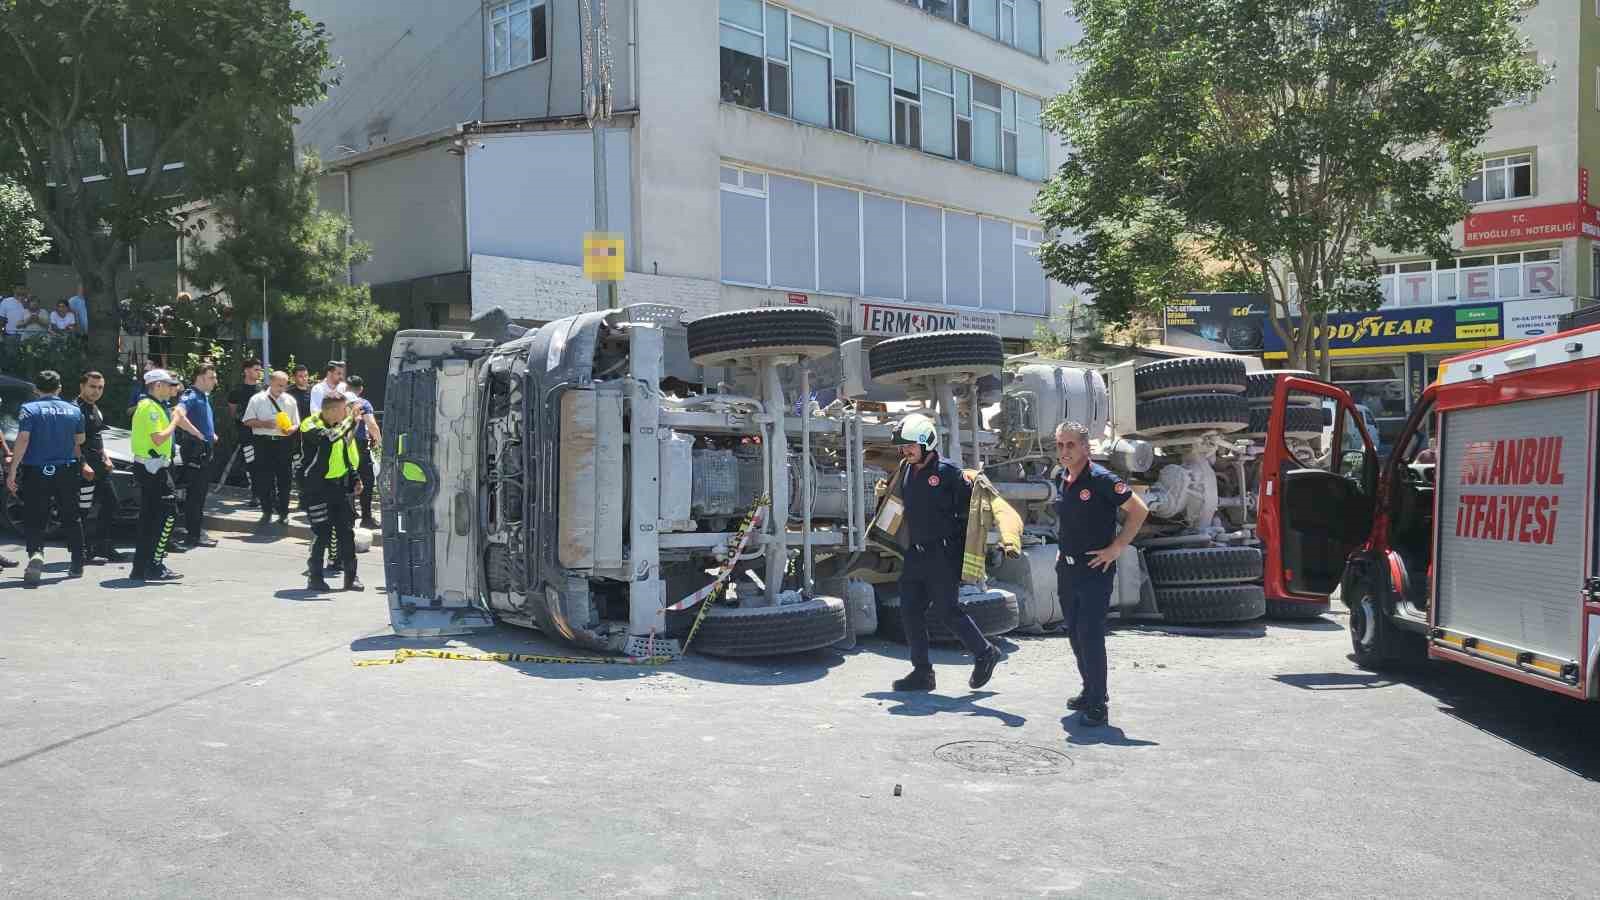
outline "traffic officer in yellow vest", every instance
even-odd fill
[[[165,404],[175,395],[180,385],[179,381],[164,369],[154,369],[144,374],[147,394],[139,401],[132,416],[131,445],[141,497],[140,518],[131,578],[143,581],[175,581],[183,577],[164,566],[164,560],[177,516],[176,488],[172,477],[173,437],[186,415],[181,406],[169,413]]]
[[[357,474],[360,457],[354,434],[357,417],[351,416],[345,394],[330,391],[323,399],[320,410],[304,421],[300,429],[303,441],[301,473],[305,508],[314,533],[308,572],[307,590],[331,591],[323,576],[324,558],[333,557],[344,573],[344,590],[361,592],[365,588],[357,577],[353,526],[354,512],[351,500],[352,491],[358,494],[367,488]]]

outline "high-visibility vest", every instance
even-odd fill
[[[136,460],[143,461],[154,456],[170,460],[173,454],[173,441],[169,439],[159,445],[154,442],[153,435],[167,427],[170,421],[170,417],[165,407],[157,401],[147,396],[140,401],[135,410],[132,421],[131,440],[131,449]]]
[[[343,435],[334,446],[336,450],[329,455],[325,480],[339,480],[359,466],[359,454],[353,432],[347,421],[340,424],[345,430]],[[318,411],[303,422],[300,427],[302,432],[308,434],[329,429]],[[314,457],[308,464],[307,473],[315,464]]]

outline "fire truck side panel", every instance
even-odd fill
[[[1570,682],[1588,662],[1581,591],[1588,573],[1594,472],[1595,392],[1461,408],[1442,402],[1435,524],[1435,599],[1432,605],[1436,655],[1459,659],[1467,655],[1496,666],[1498,661]],[[1571,665],[1564,678],[1560,662]]]

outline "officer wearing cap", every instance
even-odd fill
[[[343,393],[331,392],[322,398],[320,409],[299,426],[305,447],[302,468],[306,512],[314,533],[308,569],[307,590],[323,593],[331,589],[324,579],[324,561],[329,555],[344,575],[344,591],[361,591],[365,589],[357,575],[351,495],[367,489],[358,475],[360,460],[354,430],[359,421]]]
[[[166,405],[179,389],[179,381],[164,369],[154,369],[144,374],[147,395],[141,398],[133,413],[131,427],[131,446],[141,498],[140,519],[131,578],[142,581],[174,581],[183,577],[166,567],[164,561],[177,516],[176,488],[172,475],[174,434],[187,414],[180,404],[169,413]]]
[[[893,428],[893,443],[901,448],[902,456],[898,476],[904,509],[907,542],[899,586],[902,618],[914,671],[892,684],[895,691],[931,691],[937,686],[930,658],[926,617],[930,606],[976,660],[968,685],[975,690],[988,682],[1002,656],[959,605],[958,598],[971,488],[958,465],[941,459],[936,449],[937,432],[933,421],[923,414],[910,414]]]
[[[1083,691],[1068,701],[1068,709],[1082,712],[1085,725],[1102,726],[1108,723],[1107,659],[1105,645],[1105,623],[1113,587],[1116,561],[1134,540],[1148,513],[1148,506],[1122,479],[1090,459],[1088,429],[1076,422],[1062,422],[1056,429],[1055,437],[1061,472],[1056,510],[1059,525],[1057,571],[1059,600],[1063,615],[1061,630],[1067,634],[1077,662]],[[1119,532],[1117,510],[1125,510],[1125,520]]]

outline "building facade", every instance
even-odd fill
[[[1535,97],[1494,110],[1492,128],[1478,149],[1485,159],[1465,190],[1473,211],[1451,230],[1454,258],[1440,262],[1415,255],[1390,255],[1379,260],[1383,307],[1372,312],[1331,317],[1332,376],[1371,411],[1386,444],[1396,437],[1423,387],[1435,378],[1439,362],[1451,355],[1554,331],[1560,314],[1600,298],[1600,210],[1589,196],[1589,172],[1600,172],[1600,1],[1547,2],[1528,10],[1522,25],[1540,62],[1551,70],[1551,82]],[[1265,331],[1266,358],[1283,358],[1282,344],[1269,326]]]
[[[1040,121],[1042,105],[1067,85],[1068,69],[1055,55],[1075,38],[1063,0],[608,0],[606,7],[614,115],[605,132],[608,230],[623,234],[628,274],[620,287],[621,302],[669,302],[696,314],[766,305],[802,304],[831,309],[849,334],[890,335],[943,327],[980,327],[1025,340],[1067,293],[1045,279],[1034,253],[1043,236],[1032,206],[1040,182],[1063,155]],[[324,104],[302,112],[299,141],[319,151],[331,170],[321,187],[324,206],[345,212],[374,255],[352,273],[416,328],[456,323],[495,305],[524,321],[545,321],[593,308],[595,290],[581,278],[582,237],[594,226],[592,136],[585,124],[580,3],[599,9],[599,0],[299,0],[298,6],[328,27],[343,76]]]

